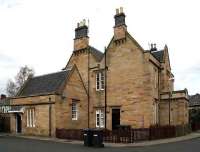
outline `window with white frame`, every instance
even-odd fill
[[[31,108],[27,109],[26,113],[27,111],[27,127],[35,127],[35,122],[36,124],[35,117],[35,108]]]
[[[96,89],[97,91],[102,90],[104,90],[105,82],[104,84],[105,78],[104,73],[102,70],[101,72],[97,72],[96,75]]]
[[[73,99],[72,104],[72,120],[78,120],[78,112],[77,101],[74,101]]]
[[[104,110],[103,109],[99,109],[97,110],[96,111],[96,127],[99,128],[104,128]]]

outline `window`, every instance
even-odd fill
[[[72,101],[72,120],[77,120],[78,118],[78,114],[77,105],[77,101]]]
[[[104,73],[103,72],[99,72],[97,73],[96,74],[96,89],[97,91],[102,90],[104,90],[104,85],[105,87],[104,78],[105,80],[104,76]]]
[[[104,128],[104,110],[103,109],[99,109],[97,110],[96,111],[96,127],[100,128]]]
[[[28,109],[27,110],[27,127],[35,127],[35,108],[30,108]]]
[[[153,105],[153,124],[157,124],[158,122],[158,106],[157,102],[154,102]]]

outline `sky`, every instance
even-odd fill
[[[116,8],[123,7],[126,15],[126,22],[129,32],[138,42],[144,49],[149,49],[149,43],[157,43],[158,49],[163,49],[165,44],[168,45],[172,71],[175,76],[175,90],[187,88],[190,94],[200,93],[200,47],[199,43],[200,37],[200,2],[197,0],[97,0],[21,0],[0,0],[0,94],[5,92],[6,83],[8,79],[13,79],[21,66],[27,65],[35,70],[36,75],[44,74],[59,71],[65,66],[73,50],[74,30],[78,22],[84,19],[89,20],[89,29],[90,45],[91,45],[102,51],[108,44],[113,35],[114,17]]]

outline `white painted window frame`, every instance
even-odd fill
[[[96,91],[99,91],[104,90],[105,84],[105,75],[103,71],[100,71],[96,73]]]
[[[29,109],[29,126],[32,127],[32,111],[33,110]]]
[[[105,127],[104,114],[104,110],[102,109],[97,109],[96,112],[96,127],[99,128],[104,128]]]
[[[35,108],[33,108],[32,111],[32,127],[35,127]]]
[[[29,110],[28,108],[26,112],[27,122],[27,127],[30,127],[29,122]]]
[[[72,120],[78,120],[78,105],[77,101],[72,101],[72,108],[71,106],[72,114]]]
[[[28,127],[32,128],[36,126],[35,112],[35,108],[31,108],[27,109],[27,113],[26,111],[27,117],[27,127]]]

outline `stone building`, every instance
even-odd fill
[[[11,118],[11,131],[30,135],[34,135],[55,136],[56,128],[70,128],[79,129],[87,127],[87,110],[87,94],[81,78],[77,68],[74,66],[68,69],[55,73],[39,76],[28,79],[27,81],[18,93],[16,97],[13,98],[12,102],[12,106],[15,107],[23,108],[23,110],[13,112],[13,116]],[[80,121],[75,121],[78,117]],[[79,113],[76,112],[79,111]]]
[[[10,115],[9,111],[11,110],[10,101],[11,100],[7,97],[5,96],[7,95],[2,94],[0,97],[0,132],[10,132]]]
[[[200,94],[198,93],[197,93],[194,95],[189,96],[189,109],[200,109]]]
[[[24,109],[23,113],[14,113],[20,117],[12,117],[13,125],[19,119],[21,120],[22,132],[26,134],[49,135],[55,135],[55,128],[62,129],[79,129],[88,127],[93,128],[100,128],[115,129],[120,125],[128,125],[134,128],[145,128],[155,124],[166,125],[184,125],[188,124],[188,97],[187,90],[174,91],[174,77],[172,73],[167,45],[161,50],[157,50],[156,46],[152,45],[150,50],[144,50],[136,40],[131,35],[128,31],[125,19],[125,15],[122,8],[116,10],[115,18],[114,33],[110,42],[103,53],[90,45],[88,33],[88,27],[85,23],[85,20],[78,24],[75,30],[74,49],[70,58],[62,72],[31,78],[26,82],[12,102],[14,106],[22,106]],[[13,132],[16,131],[17,126],[13,126]]]
[[[104,54],[89,45],[88,28],[84,23],[80,23],[75,30],[74,49],[66,68],[71,66],[76,65],[80,72],[90,97],[89,102],[90,127],[105,127],[109,129],[115,129],[119,124],[124,125],[130,125],[135,128],[149,127],[150,125],[157,124],[165,125],[171,123],[175,125],[188,124],[188,99],[187,90],[178,91],[174,91],[174,77],[172,73],[168,51],[168,47],[166,45],[163,50],[157,50],[155,44],[151,45],[151,50],[144,50],[140,45],[130,34],[127,29],[127,26],[125,20],[125,15],[122,8],[116,10],[114,30],[114,34],[105,50]],[[106,115],[106,127],[105,124],[105,113]],[[104,112],[106,106],[106,113]]]

